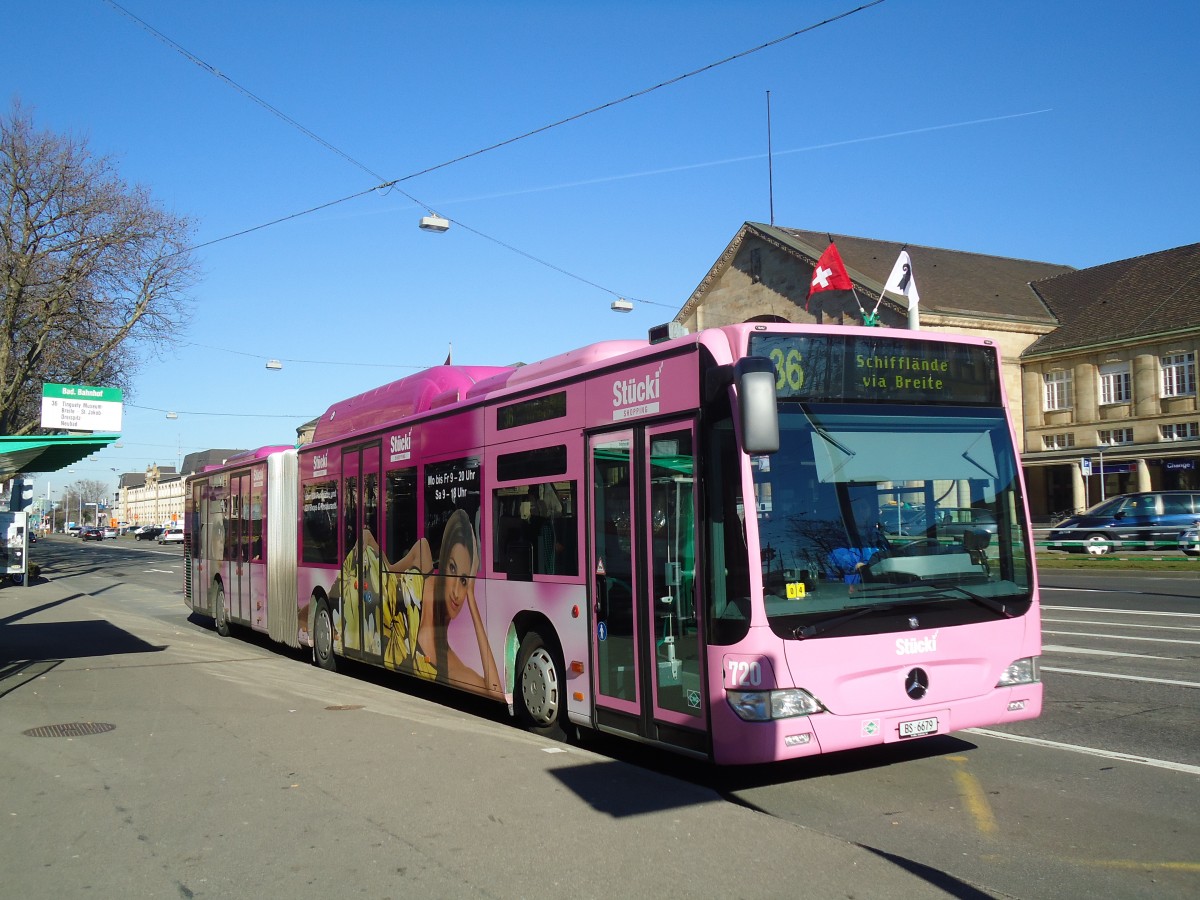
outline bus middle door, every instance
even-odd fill
[[[344,649],[347,656],[382,665],[381,596],[382,560],[379,547],[381,505],[379,501],[380,461],[381,446],[377,443],[344,452],[343,456],[344,478],[342,519],[343,557],[341,592]]]
[[[230,564],[230,581],[228,593],[229,615],[232,620],[245,624],[250,620],[252,600],[251,593],[251,579],[246,548],[249,537],[249,509],[250,499],[249,474],[230,475],[230,516],[226,523],[228,548],[227,559]]]

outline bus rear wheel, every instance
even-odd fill
[[[327,603],[323,600],[317,600],[315,610],[313,632],[313,658],[316,665],[329,671],[336,671],[336,658],[333,646],[333,631],[332,618]]]
[[[529,631],[522,640],[518,656],[514,702],[517,720],[526,730],[557,740],[566,740],[566,700],[563,663],[556,646],[547,642],[537,631]]]
[[[231,632],[223,587],[218,587],[215,602],[215,608],[214,615],[216,632],[223,637],[229,637]]]

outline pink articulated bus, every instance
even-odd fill
[[[345,657],[504,701],[522,726],[550,736],[591,728],[730,765],[775,761],[1028,719],[1041,713],[1040,624],[1030,527],[996,346],[986,340],[910,331],[749,323],[642,341],[605,342],[528,365],[508,367],[439,366],[330,406],[302,447],[265,447],[188,479],[185,595],[191,609],[214,619],[222,636],[238,624],[294,647],[311,647],[315,663],[332,670]]]

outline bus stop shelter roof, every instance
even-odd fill
[[[79,434],[0,436],[0,479],[7,479],[19,474],[53,472],[67,467],[106,447],[120,438],[120,433],[88,433]]]

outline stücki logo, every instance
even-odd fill
[[[318,475],[325,474],[328,468],[329,454],[328,452],[321,454],[315,454],[313,457],[313,474]]]
[[[390,458],[392,462],[409,459],[411,456],[412,440],[412,430],[402,435],[395,435],[391,436],[389,444]]]
[[[936,652],[938,632],[934,632],[933,634],[923,638],[900,638],[896,640],[896,651],[899,656]]]
[[[658,370],[641,378],[635,377],[614,382],[613,391],[614,421],[659,412],[659,401],[661,394],[661,379],[662,367],[661,363]]]

